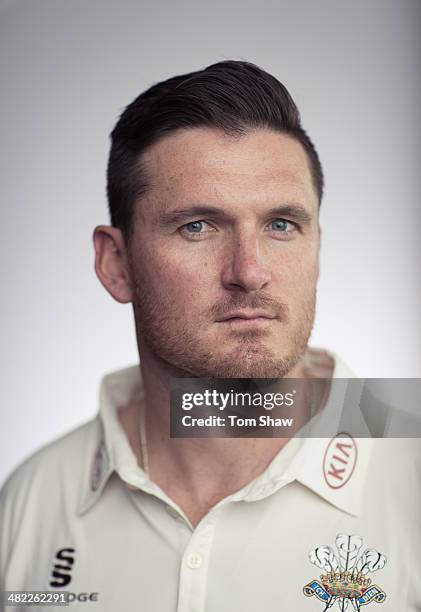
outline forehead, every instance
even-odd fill
[[[282,203],[278,200],[295,201],[317,208],[318,204],[306,152],[299,142],[290,136],[264,129],[256,129],[238,137],[230,136],[215,128],[193,128],[179,131],[163,138],[148,149],[143,157],[149,180],[149,192],[158,203],[159,207],[170,208],[175,201],[189,201],[194,203],[213,202],[235,205],[239,204]]]

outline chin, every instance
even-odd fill
[[[198,376],[216,378],[258,378],[277,379],[285,377],[297,363],[300,359],[301,353],[295,353],[283,355],[277,355],[267,349],[265,351],[254,349],[254,350],[235,351],[229,355],[219,358],[215,353],[207,363],[202,363],[200,369],[202,373]]]

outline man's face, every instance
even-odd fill
[[[314,319],[319,246],[318,201],[312,181],[306,153],[298,141],[274,131],[258,129],[238,138],[229,137],[217,129],[197,128],[177,132],[156,143],[143,156],[150,182],[149,192],[136,204],[133,235],[129,247],[130,269],[135,290],[134,307],[141,356],[146,350],[178,372],[178,376],[276,378],[284,376],[296,364],[307,345]]]

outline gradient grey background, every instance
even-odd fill
[[[333,349],[362,377],[421,377],[420,268],[421,48],[421,2],[414,0],[221,1],[147,2],[124,0],[3,0],[0,4],[1,136],[1,256],[2,272],[0,454],[0,482],[16,463],[41,445],[96,414],[98,382],[103,373],[138,361],[131,308],[113,302],[94,276],[91,236],[94,225],[108,221],[105,196],[105,174],[109,133],[124,106],[153,82],[228,58],[249,60],[260,65],[286,83],[301,110],[303,123],[316,144],[326,171],[327,186],[321,214],[323,230],[317,320],[311,344]]]

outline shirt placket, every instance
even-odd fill
[[[179,590],[177,612],[204,612],[205,607],[208,572],[211,550],[216,528],[216,519],[217,509],[209,513],[197,526],[193,532],[182,557],[179,578]]]

